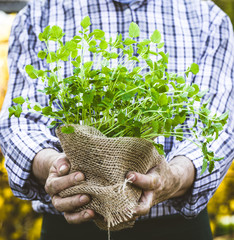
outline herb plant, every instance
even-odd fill
[[[38,103],[33,103],[21,96],[12,100],[17,104],[9,108],[9,116],[20,117],[22,110],[22,104],[26,104],[29,111],[37,112],[42,115],[54,119],[49,127],[49,129],[62,124],[62,132],[68,134],[74,131],[73,124],[79,124],[93,126],[109,137],[138,137],[146,139],[152,142],[160,154],[164,153],[162,145],[156,143],[152,140],[159,136],[169,137],[174,136],[178,140],[186,139],[193,142],[202,150],[204,157],[202,173],[206,170],[208,162],[210,173],[214,167],[214,162],[222,159],[214,156],[214,152],[208,150],[209,143],[218,138],[219,133],[227,121],[228,113],[224,113],[220,116],[212,115],[207,106],[208,102],[202,104],[198,104],[207,91],[200,91],[197,84],[186,84],[185,79],[190,74],[197,74],[199,70],[198,65],[194,63],[182,74],[167,72],[168,55],[160,50],[165,44],[161,41],[161,33],[156,29],[148,40],[137,41],[137,37],[141,34],[137,24],[132,22],[129,28],[129,37],[123,40],[121,34],[117,34],[116,38],[107,40],[104,31],[97,29],[89,33],[90,19],[87,15],[81,22],[82,30],[78,35],[73,37],[70,41],[62,42],[64,34],[61,28],[57,26],[47,27],[39,35],[39,40],[45,43],[46,48],[38,53],[38,57],[45,60],[50,66],[50,70],[35,69],[32,65],[27,65],[25,69],[30,78],[43,80],[45,88],[39,91],[49,96],[50,100],[48,106],[43,107]],[[61,78],[61,64],[64,60],[70,62],[71,75],[66,78]],[[57,42],[57,51],[50,51],[49,47],[51,41]],[[84,61],[84,54],[92,53],[93,61]],[[156,56],[157,60],[153,61],[151,56]],[[189,126],[188,121],[193,122],[192,126]],[[112,63],[117,60],[116,66]]]

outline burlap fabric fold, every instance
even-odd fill
[[[128,171],[135,171],[146,174],[153,166],[158,166],[158,172],[160,172],[161,163],[165,162],[164,158],[160,156],[154,146],[148,141],[141,138],[122,137],[116,138],[108,138],[95,128],[87,126],[73,125],[75,128],[75,133],[67,134],[62,133],[60,127],[55,131],[60,140],[63,149],[71,164],[71,168],[70,172],[80,171],[85,174],[86,180],[78,185],[65,190],[60,193],[61,198],[81,193],[86,193],[92,196],[92,202],[76,210],[79,211],[86,209],[92,209],[100,215],[95,221],[96,225],[102,229],[107,230],[109,224],[110,230],[114,231],[133,226],[133,221],[125,222],[133,216],[133,210],[137,205],[141,194],[141,190],[126,182],[125,176]]]

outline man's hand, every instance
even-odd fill
[[[59,192],[80,183],[80,182],[85,180],[84,174],[80,172],[69,174],[70,164],[64,153],[59,153],[52,149],[44,149],[37,154],[34,159],[33,164],[33,173],[39,182],[45,186],[45,190],[51,197],[52,203],[57,210],[61,212],[64,212],[64,216],[68,223],[74,224],[78,224],[82,222],[88,221],[94,217],[94,211],[90,210],[85,210],[78,213],[73,211],[78,208],[86,204],[90,201],[90,196],[82,194],[76,195],[70,197],[62,198],[58,195]]]
[[[195,173],[195,169],[191,161],[187,158],[183,156],[179,156],[174,158],[169,164],[165,162],[161,168],[160,172],[161,173],[157,172],[157,167],[153,168],[146,175],[135,172],[129,172],[126,177],[135,185],[142,189],[143,191],[141,198],[139,202],[139,206],[135,210],[135,214],[136,218],[139,216],[145,215],[149,212],[151,207],[156,204],[171,198],[178,197],[184,195],[191,187],[194,181]]]

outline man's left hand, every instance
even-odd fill
[[[140,216],[145,215],[149,212],[152,206],[171,198],[178,197],[183,195],[190,189],[193,184],[195,175],[195,169],[193,164],[190,159],[183,156],[179,156],[172,159],[169,164],[165,162],[163,167],[160,168],[160,172],[157,171],[158,167],[157,166],[151,169],[147,174],[143,174],[135,172],[129,172],[126,177],[136,186],[143,190],[142,195],[140,199],[139,204],[135,210],[135,214],[136,218]]]

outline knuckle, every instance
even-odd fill
[[[71,199],[70,205],[72,209],[72,210],[76,210],[76,207],[77,209],[80,205],[80,195],[78,198],[75,196],[74,195]]]
[[[61,210],[59,209],[60,207],[59,202],[57,198],[55,197],[52,198],[52,203],[54,207],[58,210]]]
[[[51,194],[52,190],[52,184],[50,180],[47,180],[45,186],[45,191],[49,194]]]
[[[151,190],[155,189],[157,186],[157,180],[155,176],[150,176],[149,187]]]
[[[52,180],[50,180],[47,185],[47,189],[49,194],[53,195],[58,192],[58,187],[55,183],[54,185],[54,181]]]
[[[151,209],[147,206],[144,206],[141,213],[142,215],[146,215],[149,214],[150,210]]]
[[[72,224],[73,223],[72,219],[70,215],[66,213],[64,213],[64,216],[66,220],[69,224]]]
[[[53,197],[52,199],[52,203],[57,210],[61,212],[62,210],[60,205],[59,200],[57,197]]]

